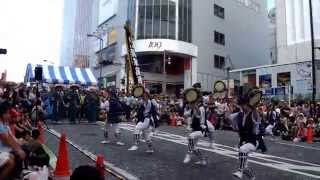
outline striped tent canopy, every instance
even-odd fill
[[[43,65],[36,65],[28,64],[25,76],[25,82],[35,82],[35,76],[34,69],[39,66],[43,68],[42,78],[44,83],[55,84],[78,84],[82,85],[93,86],[97,85],[97,81],[91,69],[87,68],[83,68],[65,67],[61,66]]]

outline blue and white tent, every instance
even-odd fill
[[[58,66],[46,65],[36,65],[28,64],[25,76],[25,82],[35,82],[35,75],[34,71],[35,67],[40,66],[43,68],[43,78],[42,78],[44,83],[55,84],[77,84],[91,86],[97,85],[97,81],[91,69],[87,68],[79,68]]]

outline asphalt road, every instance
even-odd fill
[[[154,146],[156,150],[152,155],[145,153],[146,145],[142,142],[138,151],[134,152],[126,150],[133,144],[133,138],[132,131],[134,126],[130,124],[122,124],[122,136],[125,146],[118,146],[114,144],[103,145],[99,143],[103,138],[103,132],[102,125],[79,124],[75,125],[64,124],[62,125],[48,125],[54,130],[58,132],[65,132],[70,142],[75,144],[90,154],[103,154],[107,162],[108,166],[130,179],[157,180],[200,180],[205,179],[228,180],[237,179],[232,176],[232,172],[238,168],[237,151],[234,147],[238,142],[238,137],[236,133],[227,131],[215,131],[216,148],[212,149],[207,147],[207,139],[204,139],[199,143],[203,153],[208,159],[209,163],[207,167],[198,166],[192,163],[186,164],[182,164],[187,148],[186,136],[188,132],[183,127],[175,127],[161,126],[158,133],[153,139]],[[251,154],[249,165],[254,171],[258,180],[309,180],[320,179],[320,144],[314,144],[310,145],[303,143],[296,143],[270,138],[266,140],[268,147],[268,151],[266,154],[256,153]],[[92,161],[86,157],[76,149],[72,147],[72,155],[71,159],[73,167],[85,163],[92,163]],[[54,143],[51,147],[55,146]]]

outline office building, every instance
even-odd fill
[[[226,78],[226,68],[240,68],[260,65],[269,63],[268,24],[266,3],[259,0],[203,0],[199,1],[191,0],[101,0],[99,12],[99,26],[108,30],[101,37],[105,38],[103,49],[103,60],[108,62],[102,68],[103,86],[111,86],[122,87],[121,82],[125,79],[124,64],[126,52],[124,40],[124,33],[123,26],[128,19],[130,21],[135,37],[134,43],[145,85],[154,92],[159,93],[165,91],[170,94],[178,94],[182,88],[187,88],[196,82],[201,82],[204,91],[212,91],[214,82]]]
[[[95,28],[96,24],[94,26],[94,16],[96,11],[99,11],[95,5],[96,1],[100,0],[65,0],[64,3],[63,28],[62,38],[61,45],[61,51],[60,64],[64,66],[89,67],[90,61],[90,53],[91,45],[87,35],[89,33]]]
[[[275,6],[276,4],[276,17],[277,35],[278,63],[287,63],[296,62],[311,61],[311,50],[310,11],[309,0],[277,0]],[[312,0],[313,6],[314,32],[315,37],[317,46],[320,47],[320,0]],[[320,52],[317,50],[317,57],[320,57]]]

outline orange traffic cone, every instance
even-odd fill
[[[307,142],[308,144],[312,144],[313,142],[313,128],[312,127],[308,127],[307,130]]]
[[[105,170],[104,161],[104,156],[100,154],[98,156],[97,154],[96,161],[96,167],[99,171],[102,177],[103,176],[104,178],[105,174]]]
[[[46,143],[45,142],[44,135],[44,129],[41,123],[39,121],[37,127],[40,133],[40,135],[38,139],[38,141],[42,144]]]
[[[63,133],[62,132],[60,139],[59,149],[57,161],[56,166],[54,173],[54,176],[57,177],[61,178],[64,177],[69,177],[70,175],[69,163],[68,156],[66,140],[66,135]]]
[[[171,126],[177,126],[177,117],[175,111],[172,115],[171,124]]]

